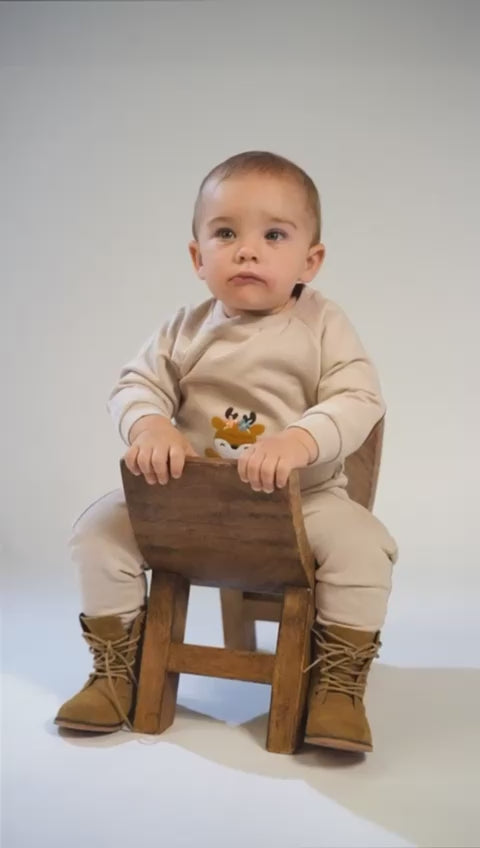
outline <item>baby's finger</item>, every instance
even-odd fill
[[[162,485],[166,485],[169,479],[168,462],[168,448],[155,448],[152,452],[151,465],[152,465],[154,481],[153,482],[157,482]]]
[[[289,463],[284,459],[280,458],[276,468],[276,472],[275,476],[276,484],[278,488],[283,488],[287,484],[290,473],[292,469]]]
[[[141,471],[144,476],[146,481],[151,485],[154,485],[157,481],[156,471],[152,468],[151,455],[151,450],[149,449],[145,451],[140,450],[137,457],[137,463]]]
[[[254,491],[259,491],[262,489],[261,474],[261,467],[266,455],[257,450],[249,457],[246,471],[247,473],[248,481]]]
[[[185,462],[185,451],[177,445],[170,446],[169,457],[169,464],[171,476],[176,479],[180,478],[182,474]]]
[[[274,490],[275,471],[280,458],[274,455],[265,457],[260,468],[260,476],[261,486],[264,491],[271,494]]]
[[[185,455],[189,457],[199,457],[200,455],[194,449],[189,443],[185,451]]]
[[[138,466],[137,461],[138,447],[130,447],[128,451],[125,453],[124,458],[125,463],[130,472],[137,476],[141,475],[141,471]]]
[[[247,483],[248,481],[248,472],[247,474],[248,461],[253,451],[253,447],[251,446],[244,450],[240,456],[237,463],[237,468],[241,481]]]

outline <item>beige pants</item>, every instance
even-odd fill
[[[370,512],[351,499],[343,488],[337,487],[303,497],[303,510],[306,532],[317,563],[316,607],[318,621],[373,631],[381,629],[386,615],[388,598],[391,590],[392,567],[398,557],[397,545],[383,524]],[[87,616],[120,615],[125,623],[131,620],[145,601],[147,586],[145,573],[146,565],[137,546],[128,516],[123,490],[118,489],[105,495],[88,507],[75,522],[69,543],[72,559],[78,570],[82,599],[82,610]]]

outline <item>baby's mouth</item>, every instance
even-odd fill
[[[245,275],[237,275],[230,279],[236,285],[261,284],[265,281],[259,277],[255,275]]]

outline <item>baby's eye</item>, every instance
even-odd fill
[[[214,233],[215,237],[223,238],[227,238],[227,234],[232,233],[233,235],[233,231],[229,228],[220,228]]]
[[[281,238],[282,239],[286,237],[286,233],[280,230],[270,230],[266,235],[266,237],[271,236],[280,236]],[[276,238],[273,238],[268,240],[278,241],[280,239]]]

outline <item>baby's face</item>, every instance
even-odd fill
[[[204,191],[198,228],[198,241],[190,242],[189,249],[199,277],[205,281],[215,298],[222,301],[227,315],[276,312],[290,305],[292,289],[297,282],[309,282],[315,275],[323,259],[324,248],[321,244],[310,247],[313,223],[307,209],[304,193],[293,181],[269,176],[251,174],[245,176],[228,178],[219,183],[207,185]]]

